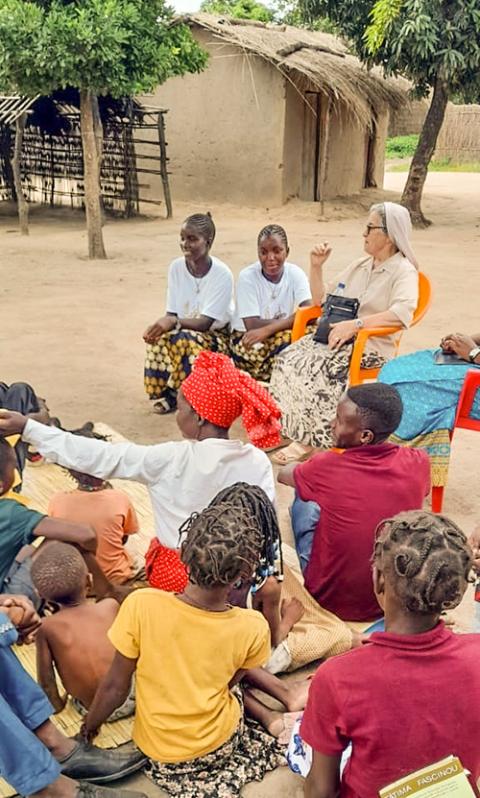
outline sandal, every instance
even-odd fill
[[[313,447],[308,447],[296,442],[292,442],[288,447],[284,448],[272,455],[271,461],[281,466],[296,462],[300,462],[308,458],[310,454],[314,451]]]
[[[161,399],[155,402],[152,409],[155,414],[163,415],[168,414],[176,410],[176,403],[172,404],[169,400],[165,398],[161,398]]]

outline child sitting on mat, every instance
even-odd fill
[[[113,598],[105,598],[97,603],[86,600],[87,591],[91,585],[91,578],[82,556],[73,546],[61,543],[52,543],[43,547],[33,561],[31,572],[32,581],[42,599],[56,603],[61,608],[58,612],[44,619],[36,637],[37,655],[37,679],[57,713],[63,710],[69,694],[73,698],[76,707],[83,715],[92,702],[98,685],[111,666],[115,652],[107,636],[108,631],[117,616],[120,604]],[[115,720],[134,714],[134,696],[129,695],[110,720]],[[54,670],[55,667],[67,692],[60,696]]]
[[[180,556],[189,573],[189,580],[183,592],[174,594],[154,589],[139,590],[127,597],[109,633],[116,652],[112,667],[97,693],[84,723],[83,734],[88,740],[94,737],[103,722],[128,694],[132,676],[136,674],[137,698],[133,738],[136,745],[150,758],[145,772],[153,782],[169,794],[190,798],[218,795],[238,796],[245,783],[259,779],[285,761],[277,742],[258,726],[244,720],[242,702],[238,688],[232,689],[247,674],[250,682],[252,670],[265,664],[270,655],[270,638],[268,624],[262,615],[254,610],[233,607],[227,602],[231,588],[241,580],[249,580],[258,564],[263,541],[257,525],[245,511],[230,503],[222,503],[191,516]]]
[[[374,587],[385,616],[385,632],[372,634],[363,647],[336,657],[321,665],[314,678],[300,730],[301,738],[313,748],[313,763],[306,782],[305,795],[311,798],[334,795],[343,798],[378,798],[379,791],[407,775],[452,755],[457,756],[468,771],[475,796],[480,794],[475,786],[480,776],[480,721],[477,709],[480,705],[479,635],[454,634],[440,620],[440,613],[459,604],[471,579],[473,556],[465,536],[455,524],[444,516],[421,511],[410,511],[384,521],[378,527],[374,555]],[[340,781],[339,771],[341,755],[351,742],[352,752]],[[295,735],[295,755],[301,756],[301,740]]]
[[[138,532],[139,525],[135,510],[128,496],[121,490],[113,489],[109,482],[68,468],[68,473],[77,484],[77,489],[70,491],[57,493],[50,500],[48,514],[52,517],[60,517],[73,522],[89,524],[94,528],[97,536],[97,544],[96,559],[108,579],[115,584],[123,584],[133,578],[132,561],[125,547],[128,536]],[[89,422],[73,434],[106,441],[106,437],[94,432],[93,423]]]

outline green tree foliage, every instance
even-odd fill
[[[477,100],[480,93],[480,0],[300,0],[302,11],[309,19],[326,15],[336,24],[343,35],[350,41],[355,52],[368,66],[381,65],[387,75],[403,75],[414,84],[416,96],[432,95],[431,103],[412,162],[402,198],[417,224],[427,224],[421,210],[421,196],[428,169],[449,98],[460,94],[467,102]]]
[[[80,89],[82,132],[85,167],[87,226],[89,233],[89,253],[91,257],[104,257],[99,198],[99,156],[101,152],[97,96],[109,94],[114,97],[129,96],[152,90],[170,76],[199,71],[206,65],[207,54],[198,47],[186,26],[174,23],[172,11],[163,0],[38,0],[2,0],[0,7],[0,91],[15,92],[26,96],[47,95],[56,90],[71,86]]]
[[[264,22],[268,22],[273,21],[274,15],[272,10],[262,3],[255,0],[204,0],[200,7],[201,11],[213,14],[219,14],[241,19],[251,19]]]
[[[276,0],[274,7],[275,20],[278,22],[311,30],[326,32],[333,34],[337,34],[338,30],[335,24],[327,17],[312,17],[305,15],[303,7],[291,0]]]

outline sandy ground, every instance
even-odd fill
[[[109,260],[92,263],[85,258],[86,240],[82,216],[61,212],[53,214],[33,213],[29,238],[19,237],[14,216],[0,216],[1,261],[0,266],[1,325],[0,330],[0,379],[8,383],[19,379],[32,383],[66,425],[76,425],[88,419],[104,421],[135,441],[148,443],[179,437],[173,417],[161,418],[152,414],[142,386],[143,351],[142,331],[163,311],[167,265],[179,253],[178,232],[181,220],[191,212],[207,210],[203,207],[176,205],[173,221],[155,218],[126,221],[110,221],[104,231]],[[434,290],[433,306],[422,323],[404,335],[401,352],[437,345],[441,336],[450,331],[479,332],[478,295],[478,271],[480,242],[480,174],[430,174],[425,193],[424,210],[434,223],[428,230],[414,232],[414,244],[423,269],[431,278]],[[260,228],[271,220],[283,224],[289,233],[292,260],[306,268],[311,245],[327,238],[334,246],[327,273],[333,274],[362,252],[362,231],[367,207],[382,198],[398,199],[406,175],[391,172],[386,175],[386,192],[366,191],[352,201],[326,204],[325,217],[319,220],[317,205],[293,202],[280,209],[211,207],[218,231],[214,252],[236,272],[256,258],[256,237]],[[469,532],[478,516],[478,472],[474,454],[478,442],[474,433],[456,432],[444,510]],[[301,782],[283,769],[267,777],[260,785],[249,785],[242,794],[247,798],[294,797],[302,795]],[[290,488],[279,492],[284,532],[288,540],[287,515]],[[144,790],[148,783],[142,777],[134,784]],[[152,787],[148,794],[159,795]]]

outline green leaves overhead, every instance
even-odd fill
[[[28,95],[48,94],[57,89],[72,86],[89,89],[96,94],[110,94],[117,97],[151,91],[170,76],[199,71],[206,65],[207,56],[195,42],[187,26],[173,24],[173,11],[161,0],[76,0],[64,2],[60,0],[3,0],[0,9],[0,90],[17,92]]]
[[[478,98],[480,91],[480,0],[299,0],[304,13],[310,17],[328,15],[351,44],[356,54],[369,65],[380,64],[387,74],[402,74],[416,84],[417,94],[425,95],[434,84],[437,75],[441,74],[451,93],[462,92],[466,100]]]
[[[255,0],[203,0],[200,9],[203,12],[226,15],[236,18],[243,19],[251,19],[264,22],[272,21],[274,17],[273,11],[268,8],[262,3]]]

